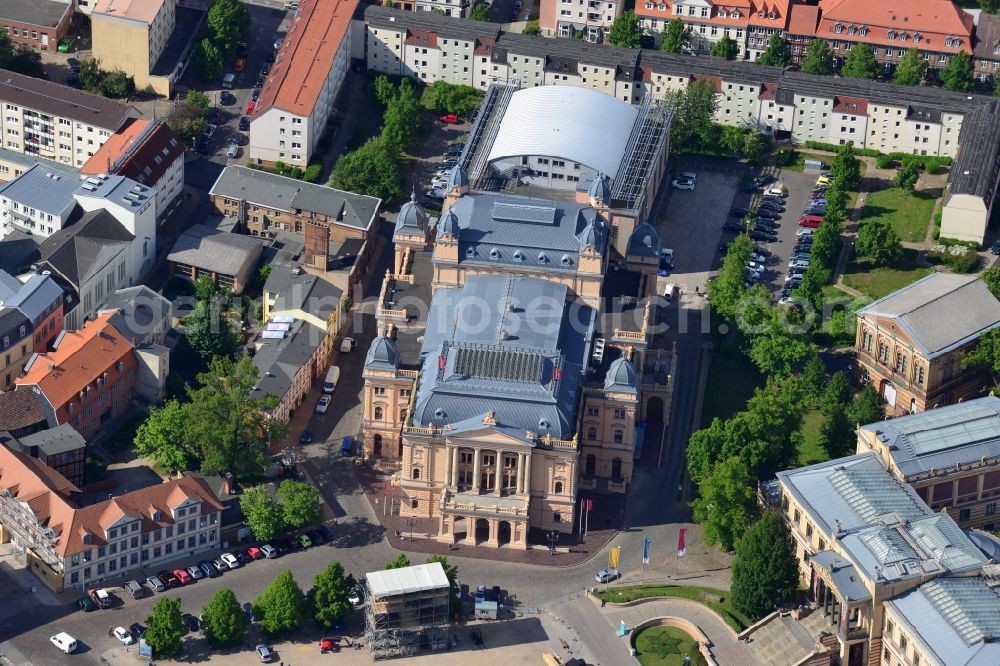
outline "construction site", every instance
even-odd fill
[[[436,562],[401,568],[373,572],[365,574],[365,641],[374,660],[415,655],[421,648],[435,652],[448,649],[448,633],[450,584],[441,564]]]

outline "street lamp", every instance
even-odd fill
[[[556,544],[559,538],[559,533],[555,531],[552,531],[547,534],[547,538],[549,542],[549,549],[550,555],[554,555],[556,550]]]
[[[413,539],[413,527],[415,523],[415,517],[410,517],[406,519],[406,525],[409,527],[410,537],[409,539],[412,543]]]

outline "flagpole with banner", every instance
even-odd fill
[[[652,541],[652,539],[647,537],[644,541],[642,557],[642,577],[644,580],[644,566],[650,563],[650,552]]]
[[[618,569],[620,554],[620,546],[613,546],[609,552],[609,556],[608,567],[609,571]],[[610,580],[610,575],[606,579],[606,590]]]
[[[686,549],[686,534],[687,528],[685,527],[679,528],[677,548],[677,557],[675,571],[675,575],[679,573],[679,560],[685,555]]]

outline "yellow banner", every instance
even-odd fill
[[[619,563],[620,549],[619,545],[611,548],[609,555],[609,569],[617,569]]]

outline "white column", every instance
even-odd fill
[[[452,448],[451,453],[451,476],[449,480],[449,485],[452,487],[457,487],[457,479],[458,477],[457,470],[459,459],[459,449],[457,446]]]
[[[480,463],[481,449],[475,447],[474,452],[474,459],[473,482],[472,489],[478,493],[480,486]]]
[[[529,451],[526,455],[525,462],[523,485],[524,487],[523,493],[530,496],[531,492],[531,464],[532,452]]]
[[[446,466],[444,481],[444,485],[447,486],[453,485],[451,483],[453,471],[453,462],[452,449],[446,446],[445,445],[444,451]]]
[[[516,494],[520,495],[524,493],[524,475],[523,477],[525,456],[524,452],[518,452],[518,459],[516,475]]]

